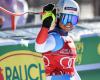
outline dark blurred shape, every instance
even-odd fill
[[[95,17],[96,16],[100,16],[100,0],[93,0],[94,12]]]
[[[2,16],[0,16],[0,28],[1,30],[4,20]]]
[[[34,21],[35,15],[33,14],[28,14],[28,17],[26,22],[28,23],[32,23]]]

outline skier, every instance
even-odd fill
[[[42,19],[43,21],[41,29],[36,39],[35,46],[35,50],[42,53],[45,65],[46,79],[47,80],[80,80],[80,78],[75,69],[75,60],[77,55],[76,50],[73,39],[69,36],[68,37],[68,32],[70,31],[77,25],[79,17],[79,7],[77,3],[73,0],[60,0],[57,5],[57,9],[53,4],[50,4],[46,5],[43,9],[44,14],[42,15]],[[56,8],[57,10],[57,17],[56,14]]]

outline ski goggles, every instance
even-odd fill
[[[71,23],[72,25],[76,25],[78,23],[78,19],[79,17],[75,15],[69,14],[61,14],[60,16],[60,20],[63,25],[67,25],[67,23]]]

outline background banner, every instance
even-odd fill
[[[42,57],[42,55],[38,53],[26,50],[18,50],[14,51],[10,51],[6,53],[1,56],[0,55],[0,80],[1,80],[1,79],[4,80],[46,80],[45,76],[44,65]],[[1,78],[5,78],[3,79]]]

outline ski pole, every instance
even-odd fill
[[[43,15],[41,14],[45,14],[42,12],[35,12],[31,11],[19,13],[16,13],[9,11],[2,7],[0,7],[0,11],[2,11],[7,14],[10,15],[19,16],[23,15],[27,13],[38,14]]]
[[[27,13],[38,14],[42,15],[43,14],[45,13],[43,12],[36,12],[38,13],[31,11],[19,13],[15,13],[5,9],[6,8],[0,7],[0,11],[2,11],[7,14],[11,16],[11,22],[12,30],[14,31],[16,27],[15,20],[15,16],[19,16],[23,15]]]

